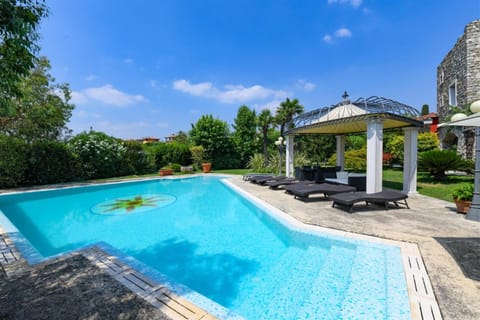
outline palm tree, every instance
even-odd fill
[[[261,111],[261,112],[258,116],[257,121],[257,125],[260,129],[262,136],[263,151],[265,162],[266,163],[268,159],[268,132],[271,126],[274,122],[274,118],[272,115],[271,111],[269,109],[265,109]]]
[[[299,103],[298,99],[291,100],[288,98],[283,102],[279,104],[281,105],[277,108],[276,115],[276,120],[280,127],[280,134],[283,138],[285,127],[293,118],[296,115],[302,114],[304,111],[304,107]]]

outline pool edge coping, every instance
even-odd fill
[[[269,212],[281,223],[294,230],[310,233],[319,233],[393,246],[400,248],[410,306],[411,319],[416,320],[430,319],[441,320],[442,315],[420,252],[417,244],[401,241],[388,239],[309,224],[301,221],[241,188],[227,180],[232,175],[224,174],[208,174],[214,176],[226,177],[221,181],[230,188],[239,193],[248,200]],[[109,253],[100,247],[93,245],[89,247],[71,251],[44,261],[42,263],[51,263],[78,254],[82,255],[128,289],[166,314],[173,319],[185,319],[184,312],[194,312],[196,319],[218,319],[192,302],[176,294],[165,286],[140,272],[117,256]],[[6,231],[0,226],[0,267],[6,274],[8,278],[23,272],[31,266],[16,247]],[[32,190],[30,192],[99,185],[132,182],[131,180],[123,180],[62,187],[50,187]],[[196,176],[206,176],[201,174],[157,178],[135,179],[133,181],[139,181],[159,179],[171,179],[192,178]],[[24,190],[5,194],[29,192]],[[7,256],[12,262],[7,261]]]

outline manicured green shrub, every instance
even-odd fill
[[[363,149],[353,150],[349,150],[345,152],[345,167],[347,170],[360,171],[364,171],[366,168],[366,162],[367,152],[365,148],[361,148]],[[328,164],[333,166],[336,165],[336,154],[335,154],[328,160]]]
[[[177,163],[181,165],[188,165],[192,163],[192,155],[189,146],[186,144],[174,142],[169,143],[159,143],[155,148],[155,163],[157,168],[160,168],[171,163]]]
[[[45,141],[41,142],[35,142],[28,147],[28,164],[26,172],[26,185],[36,185],[47,184],[71,181],[82,177],[81,167],[78,158],[69,150],[65,144],[57,141]]]
[[[439,145],[439,141],[438,137],[436,133],[429,132],[425,132],[423,133],[419,133],[418,138],[418,152],[422,152],[427,151],[438,149]]]
[[[123,142],[126,149],[125,154],[125,158],[126,164],[128,168],[128,174],[144,174],[149,173],[154,171],[154,164],[149,156],[142,146],[140,142],[130,140]]]
[[[404,155],[404,138],[403,134],[399,134],[389,139],[386,145],[386,151],[390,153],[391,155],[391,163],[402,163],[403,165]]]
[[[170,166],[174,172],[180,172],[181,170],[181,165],[177,163],[174,163],[170,164]]]
[[[404,159],[404,138],[403,134],[398,134],[387,141],[385,151],[391,154],[393,163],[403,163]],[[438,149],[439,143],[438,137],[435,133],[427,132],[418,134],[417,147],[418,153],[422,152],[427,151]]]
[[[90,131],[92,132],[79,134],[68,141],[67,146],[73,153],[77,155],[80,161],[83,175],[86,179],[101,178],[120,176],[128,174],[128,166],[125,157],[127,148],[124,145],[122,141],[116,138],[109,136],[101,132]]]
[[[0,187],[5,188],[21,186],[25,183],[25,176],[28,163],[28,145],[20,139],[8,136],[0,136]]]

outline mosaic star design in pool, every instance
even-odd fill
[[[143,212],[167,206],[176,200],[176,197],[164,194],[149,194],[145,195],[139,195],[109,200],[100,203],[91,208],[93,213],[105,215],[119,215],[126,214]]]

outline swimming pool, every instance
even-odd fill
[[[19,247],[32,262],[99,242],[103,242],[132,257],[167,277],[196,291],[237,314],[249,319],[306,319],[310,318],[337,319],[347,318],[410,319],[409,302],[399,248],[381,244],[304,232],[288,228],[263,210],[235,192],[216,177],[196,177],[183,179],[155,180],[6,195],[0,197],[0,209],[35,249],[34,253],[19,242]],[[210,306],[200,305],[215,314]]]

